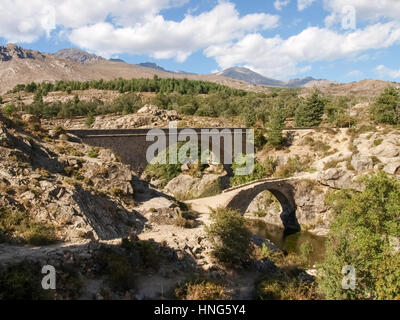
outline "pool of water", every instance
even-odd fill
[[[283,251],[289,253],[301,254],[300,249],[303,243],[309,242],[313,249],[309,257],[310,264],[313,264],[317,262],[322,262],[324,258],[325,252],[326,237],[317,236],[306,231],[296,232],[290,232],[281,227],[265,223],[265,222],[257,220],[251,222],[251,231],[255,234],[271,241]]]

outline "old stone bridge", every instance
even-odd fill
[[[193,210],[202,213],[210,213],[210,208],[215,209],[221,207],[236,209],[244,214],[254,199],[264,191],[270,191],[280,203],[282,209],[281,218],[283,225],[289,229],[299,230],[301,225],[321,224],[317,222],[324,219],[323,215],[326,210],[323,205],[324,191],[315,191],[309,184],[309,180],[314,184],[317,179],[311,173],[298,177],[283,179],[264,179],[252,182],[248,184],[226,190],[217,196],[188,201]],[[178,129],[174,132],[167,129],[159,129],[158,134],[150,132],[150,129],[122,129],[120,130],[71,130],[67,132],[78,137],[85,143],[90,145],[112,149],[120,156],[122,162],[131,165],[132,169],[140,171],[144,169],[148,163],[146,156],[146,150],[154,143],[155,139],[149,137],[164,133],[168,144],[176,140],[178,136],[195,136],[199,143],[205,141],[211,145],[210,138],[214,136],[221,140],[221,130],[209,129],[210,135],[200,135],[203,129]],[[217,145],[223,162],[226,155],[226,146],[232,146],[234,150],[235,141],[241,141],[241,150],[236,148],[235,152],[245,153],[248,137],[246,129],[225,129],[224,143]]]
[[[247,210],[252,202],[258,195],[264,191],[270,191],[277,199],[279,201],[282,208],[281,219],[284,226],[286,229],[300,230],[300,225],[296,216],[297,206],[295,199],[296,193],[296,183],[300,180],[304,179],[304,177],[294,177],[296,178],[280,179],[262,179],[240,186],[228,189],[221,194],[211,197],[193,200],[187,202],[194,211],[202,213],[210,213],[212,209],[223,208],[228,208],[237,210],[244,214]]]
[[[213,129],[200,128],[170,129],[140,129],[92,130],[68,130],[67,132],[80,138],[84,144],[110,149],[120,156],[122,162],[131,165],[132,170],[143,171],[149,162],[147,156],[147,150],[159,140],[161,136],[165,137],[166,146],[174,145],[179,141],[191,141],[196,140],[199,146],[206,145],[211,152],[219,159],[219,162],[230,166],[236,155],[240,153],[244,153],[249,154],[254,153],[254,146],[245,143],[251,140],[248,129],[242,128],[235,128]],[[154,157],[149,160],[151,161]]]

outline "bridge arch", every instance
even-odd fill
[[[289,183],[281,181],[268,181],[254,186],[250,188],[245,188],[236,193],[230,200],[227,205],[228,208],[237,210],[244,214],[245,214],[251,203],[258,195],[265,191],[269,191],[274,195],[281,205],[282,211],[280,216],[283,224],[286,229],[299,230],[301,229],[296,216],[296,212],[297,206],[294,197],[294,187]]]

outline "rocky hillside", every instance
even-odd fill
[[[174,298],[177,284],[199,277],[217,281],[225,296],[235,298],[252,298],[255,288],[252,283],[268,272],[283,277],[283,273],[269,259],[253,260],[247,269],[228,271],[211,257],[212,246],[206,238],[203,224],[210,223],[208,216],[197,215],[173,197],[154,188],[123,164],[112,151],[83,145],[76,137],[65,134],[61,127],[50,130],[43,129],[39,119],[29,115],[8,119],[0,115],[0,297],[5,299],[26,297],[24,299],[147,299]],[[41,266],[50,264],[57,269],[57,290],[50,293],[37,288]],[[255,237],[253,241],[257,249],[265,243],[269,249],[278,250],[268,241]],[[23,275],[24,285],[29,284],[25,291],[15,290],[20,284],[18,275]]]

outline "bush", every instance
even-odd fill
[[[10,116],[19,110],[17,108],[14,104],[6,104],[2,110],[4,114],[8,115],[6,116]]]
[[[254,145],[256,149],[256,150],[260,150],[265,146],[268,141],[264,135],[264,134],[263,130],[256,129],[254,133]]]
[[[396,125],[400,124],[400,90],[392,87],[384,89],[386,90],[379,96],[371,107],[370,112],[371,116],[371,120],[375,121],[378,123],[383,123],[387,124]]]
[[[90,128],[93,124],[95,122],[95,118],[92,113],[89,113],[86,118],[85,123],[86,127]]]
[[[291,177],[296,173],[304,171],[306,167],[305,162],[306,161],[301,161],[299,157],[297,156],[293,158],[289,158],[286,164],[279,167],[276,172],[274,176],[281,178],[287,178]]]
[[[255,161],[252,173],[251,173],[247,175],[241,175],[237,173],[237,169],[244,168],[245,166],[244,164],[240,164],[239,158],[244,159],[252,156],[249,156],[241,155],[235,159],[233,166],[232,164],[232,168],[234,175],[235,176],[231,177],[230,182],[231,186],[235,186],[244,184],[257,180],[261,179],[265,177],[267,173],[266,169],[259,163],[255,160],[253,161]]]
[[[0,268],[0,300],[46,300],[51,299],[50,292],[42,289],[41,284],[42,276],[40,265],[30,262],[25,261],[11,266],[7,268]]]
[[[88,157],[93,158],[98,158],[99,154],[99,153],[98,149],[92,148],[94,149],[91,149],[88,153]]]
[[[263,161],[262,166],[264,167],[265,171],[265,176],[270,177],[275,173],[278,163],[278,161],[277,160],[270,157],[268,157]]]
[[[137,254],[141,257],[142,265],[137,267],[146,268],[156,268],[159,266],[160,260],[159,262],[158,249],[155,243],[151,241],[139,240],[131,240],[127,238],[123,238],[121,243],[121,247],[127,251],[128,255],[133,255]]]
[[[165,187],[168,183],[170,181],[182,173],[181,167],[181,163],[174,164],[170,163],[170,148],[172,147],[168,147],[164,150],[146,166],[145,172],[149,180],[150,179],[161,180],[161,187]],[[166,159],[166,164],[159,163],[161,159]],[[178,151],[183,145],[183,143],[178,143]]]
[[[193,219],[188,219],[186,215],[185,217],[184,214],[180,213],[174,220],[174,225],[181,228],[191,229],[195,227],[195,220]]]
[[[340,191],[329,194],[326,201],[332,207],[335,219],[331,226],[327,245],[325,261],[319,266],[321,270],[318,282],[326,297],[332,299],[400,299],[400,293],[398,289],[400,285],[400,256],[393,246],[400,233],[400,184],[396,179],[390,178],[382,172],[364,180],[366,189],[362,192],[348,191]],[[356,269],[356,290],[343,290],[341,284],[344,276],[341,272],[343,267],[349,265]]]
[[[349,98],[345,97],[336,97],[327,103],[325,107],[325,112],[327,116],[327,121],[331,124],[336,127],[347,128],[354,126],[356,123],[356,119],[350,117],[349,112],[349,107],[351,102]]]
[[[193,281],[189,281],[175,289],[175,295],[176,299],[181,300],[228,300],[228,295],[225,288],[218,284],[208,280],[195,280]]]
[[[57,239],[54,228],[51,226],[41,223],[37,223],[32,220],[26,212],[14,211],[4,208],[0,208],[0,241],[14,242],[22,244],[39,245],[47,245],[55,243]]]
[[[314,283],[309,283],[293,280],[281,280],[274,278],[266,278],[259,283],[257,287],[257,299],[264,300],[316,300],[320,298],[317,292],[317,289]]]
[[[251,253],[251,234],[248,229],[246,220],[239,212],[228,209],[218,209],[211,214],[211,219],[215,222],[206,228],[208,238],[213,245],[213,255],[221,262],[230,265],[244,265],[249,261]]]
[[[125,255],[114,250],[110,248],[102,247],[97,254],[97,260],[102,270],[102,273],[105,274],[109,283],[113,289],[123,291],[132,289],[135,283],[135,279],[134,270],[128,259]]]

